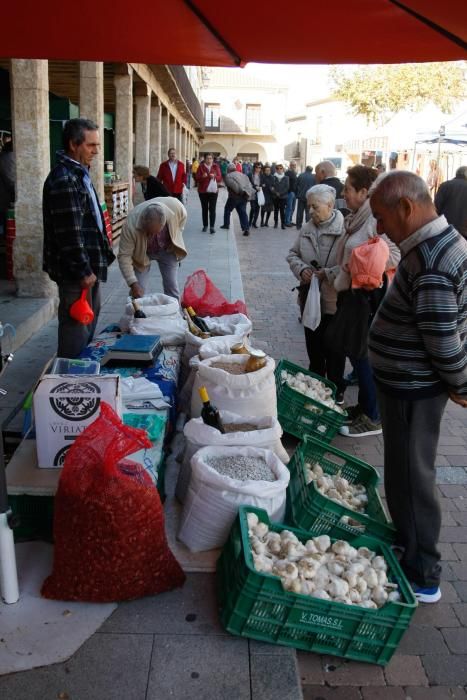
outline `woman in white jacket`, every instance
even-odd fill
[[[337,263],[340,268],[334,282],[337,293],[344,293],[351,288],[352,281],[348,266],[353,249],[377,235],[376,222],[372,214],[368,196],[368,191],[379,173],[374,169],[360,164],[349,168],[343,192],[347,206],[351,212],[345,219],[345,234],[340,241],[337,252]],[[372,372],[367,355],[360,357],[350,357],[351,361],[357,375],[359,387],[358,404],[347,408],[348,418],[340,433],[350,437],[361,437],[380,434],[382,431]],[[386,268],[388,270],[395,268],[400,260],[400,251],[384,234],[383,237],[389,248],[389,256]],[[368,293],[366,299],[362,290],[360,299],[364,305],[376,303],[374,299],[381,300],[384,289]],[[365,337],[362,341],[362,345],[366,345],[369,323],[364,328]],[[372,319],[372,314],[370,314],[370,324]]]
[[[287,257],[289,265],[293,273],[300,282],[299,300],[302,313],[303,311],[313,275],[318,278],[320,287],[321,321],[315,331],[304,326],[305,338],[309,362],[309,370],[321,376],[326,377],[336,384],[337,390],[336,398],[338,403],[343,403],[343,393],[346,386],[343,377],[345,357],[342,353],[325,350],[323,340],[325,331],[336,310],[337,293],[334,286],[335,278],[340,269],[337,263],[338,242],[344,233],[344,220],[342,214],[334,208],[336,192],[334,188],[322,183],[309,189],[306,196],[311,218],[302,228]]]

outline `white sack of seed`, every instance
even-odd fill
[[[285,465],[290,459],[287,452],[282,445],[281,439],[283,432],[278,420],[270,416],[259,417],[247,416],[240,416],[235,413],[221,410],[220,413],[223,424],[251,424],[256,427],[252,431],[232,430],[224,434],[203,422],[202,418],[193,418],[185,424],[183,431],[186,440],[184,455],[177,482],[176,495],[180,502],[184,503],[191,473],[191,458],[200,448],[208,446],[248,446],[272,450]]]
[[[203,551],[223,546],[225,542],[240,505],[251,505],[266,510],[271,520],[282,522],[285,513],[286,493],[290,475],[289,471],[273,451],[252,447],[204,447],[196,452],[191,459],[191,476],[182,513],[178,538],[193,552]],[[270,478],[271,471],[275,478],[273,481],[257,479],[262,473]],[[220,467],[224,474],[220,473],[210,462]]]

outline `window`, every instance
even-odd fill
[[[246,104],[246,121],[245,128],[246,132],[260,132],[261,118],[261,104]]]
[[[206,129],[214,129],[219,130],[220,126],[220,104],[205,104],[205,120],[204,124]]]

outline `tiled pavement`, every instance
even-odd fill
[[[224,634],[217,621],[212,575],[191,574],[183,591],[122,604],[102,628],[66,663],[0,678],[0,697],[4,700],[52,700],[62,697],[68,700],[184,700],[189,698],[221,700],[294,700],[299,697],[294,687],[295,659],[288,649],[246,641]],[[420,606],[391,663],[385,668],[298,652],[304,700],[393,700],[436,700],[467,697],[467,440],[466,433],[467,413],[450,403],[443,422],[439,453],[437,460],[439,489],[443,512],[441,543],[443,558],[443,599],[438,605]],[[242,237],[235,213],[235,233],[218,230],[215,236],[201,234],[199,205],[195,191],[190,200],[187,234],[190,256],[181,268],[181,279],[198,267],[204,267],[228,297],[237,298],[243,291],[253,322],[254,338],[268,343],[271,354],[306,366],[306,352],[296,303],[295,282],[284,259],[297,231],[268,228],[253,230],[250,237]],[[336,438],[335,444],[380,468],[382,464],[382,437],[356,439]],[[102,321],[114,321],[126,291],[114,270]],[[152,291],[160,291],[157,273]],[[219,220],[224,196],[222,192],[218,207]],[[56,332],[52,321],[47,340]]]

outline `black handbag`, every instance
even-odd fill
[[[326,329],[324,336],[324,346],[328,352],[341,352],[353,359],[360,359],[368,356],[368,329],[387,289],[387,278],[384,274],[382,287],[369,291],[362,289],[351,289],[339,293],[337,299],[337,309]]]

